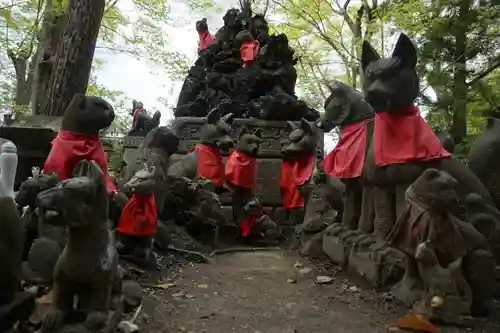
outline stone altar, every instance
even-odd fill
[[[269,121],[254,119],[238,119],[233,120],[231,137],[237,142],[243,124],[250,132],[259,127],[262,132],[261,137],[263,141],[259,151],[257,163],[257,184],[255,194],[259,201],[264,205],[265,211],[273,220],[280,224],[286,223],[286,215],[281,206],[281,198],[279,186],[281,171],[281,150],[282,146],[288,139],[289,129],[286,122],[282,121]],[[200,141],[199,131],[201,127],[205,122],[204,118],[192,117],[180,117],[175,119],[174,127],[181,139],[177,154],[172,155],[170,162],[172,164],[176,162]],[[143,165],[138,159],[136,151],[143,139],[142,137],[128,136],[124,138],[124,153],[123,158],[127,166],[126,179]],[[323,155],[323,137],[321,137],[317,149],[317,163],[321,162]],[[221,198],[224,205],[230,205],[231,201],[229,197],[223,196]],[[226,210],[229,217],[233,216],[228,206]]]

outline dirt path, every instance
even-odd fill
[[[387,325],[404,313],[387,294],[378,294],[368,290],[363,290],[347,280],[343,274],[331,269],[327,271],[316,269],[315,265],[291,252],[285,251],[238,253],[218,256],[213,264],[206,265],[200,264],[185,268],[173,278],[175,285],[164,291],[149,291],[145,305],[145,314],[139,321],[141,331],[151,333],[174,333],[178,332],[209,333],[295,333],[368,333],[391,332]],[[439,331],[444,333],[461,332],[498,332],[498,326],[480,324],[483,328],[467,329],[446,328]],[[331,284],[316,284],[315,280],[318,275],[334,277]]]

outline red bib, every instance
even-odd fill
[[[452,155],[442,147],[438,138],[421,116],[418,107],[411,105],[404,109],[397,111],[397,115],[384,112],[376,113],[374,123],[374,130],[373,139],[375,164],[378,166],[384,166],[392,164],[405,163],[412,161],[425,161],[433,159],[448,157]]]
[[[283,161],[281,171],[280,188],[283,207],[288,210],[296,208],[304,207],[304,199],[296,187],[302,185],[311,179],[315,163],[315,157],[313,153],[307,157],[301,160],[291,161]]]
[[[365,121],[343,127],[340,132],[340,137],[336,146],[324,159],[322,163],[323,168],[326,174],[333,177],[342,178],[357,178],[361,176],[366,152],[366,124],[372,120],[365,120]]]
[[[225,174],[226,180],[230,183],[237,186],[252,189],[255,187],[256,173],[256,158],[242,153],[235,150],[233,150],[228,157],[226,161]]]
[[[142,112],[146,112],[147,111],[143,108],[138,108],[133,111],[132,128],[134,128],[135,127],[137,115]]]
[[[210,47],[214,40],[214,37],[208,31],[206,32],[199,32],[199,50],[202,51]]]
[[[198,154],[197,169],[198,177],[202,179],[206,179],[211,181],[218,186],[222,187],[224,183],[225,172],[224,168],[224,164],[221,157],[220,153],[214,148],[208,145],[202,144],[197,144],[196,147]]]
[[[240,228],[242,237],[247,237],[250,232],[255,222],[256,218],[262,216],[263,212],[263,209],[261,205],[259,205],[257,213],[251,215],[246,219],[239,223]]]
[[[57,136],[52,142],[51,150],[45,162],[43,172],[46,173],[54,172],[59,176],[61,180],[67,179],[72,177],[73,169],[78,162],[84,159],[89,160],[94,160],[100,167],[105,177],[108,193],[112,192],[116,192],[116,188],[110,178],[108,173],[107,158],[103,145],[98,135],[93,135],[69,132],[64,130],[60,130]]]
[[[241,58],[244,62],[244,67],[246,67],[257,55],[259,47],[259,42],[256,40],[250,40],[243,43],[240,48],[240,52]]]
[[[133,195],[123,209],[117,229],[118,232],[129,236],[148,237],[155,237],[157,232],[157,214],[154,196],[154,194],[142,196]]]

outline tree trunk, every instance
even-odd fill
[[[51,116],[62,116],[68,104],[76,93],[85,93],[88,84],[97,38],[105,7],[105,0],[69,0],[69,20],[68,25],[61,39],[57,53],[55,67],[51,76],[51,85],[48,96],[48,100],[45,107],[44,114]]]
[[[467,77],[466,60],[467,34],[469,26],[470,12],[470,0],[461,0],[460,5],[458,19],[455,25],[454,33],[455,41],[455,53],[454,57],[455,61],[454,68],[453,91],[453,124],[450,132],[456,144],[461,142],[467,137],[467,103],[468,87],[466,81]]]
[[[62,5],[60,0],[55,0],[57,8],[54,8],[52,0],[47,0],[44,17],[42,23],[37,50],[33,60],[36,65],[34,72],[33,81],[30,98],[33,115],[42,114],[46,105],[51,81],[50,81],[55,62],[55,55],[61,40],[62,35],[67,24],[68,18],[68,13],[66,8],[61,10]]]

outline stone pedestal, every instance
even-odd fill
[[[261,137],[263,141],[260,148],[257,164],[257,177],[256,196],[261,203],[265,207],[265,211],[278,223],[286,223],[286,215],[281,205],[281,198],[279,186],[281,171],[281,149],[283,144],[288,138],[290,130],[286,122],[278,121],[267,121],[252,119],[234,119],[232,126],[233,129],[231,135],[234,141],[237,142],[243,125],[250,131],[260,128],[262,131]],[[172,164],[176,162],[200,141],[200,129],[205,123],[205,118],[187,117],[182,117],[175,120],[175,127],[181,138],[179,146],[178,153],[172,156],[170,162]],[[126,178],[130,177],[141,165],[142,161],[137,154],[137,149],[142,141],[142,137],[127,136],[124,140],[124,160],[127,166]],[[323,158],[323,141],[322,136],[318,146],[317,153],[318,157]],[[229,199],[224,197],[223,203],[229,210],[231,203]]]

